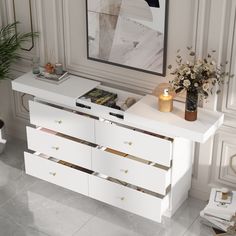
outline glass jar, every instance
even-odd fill
[[[33,74],[39,74],[40,72],[40,58],[38,57],[33,57],[32,62],[32,70]]]

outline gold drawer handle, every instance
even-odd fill
[[[60,148],[56,146],[52,146],[51,148],[57,151],[60,149]]]
[[[120,169],[120,171],[126,174],[128,173],[128,170],[122,169]]]
[[[55,176],[56,176],[56,172],[49,172],[50,175]]]
[[[60,124],[62,124],[62,120],[55,120],[55,123]]]
[[[124,144],[126,144],[130,146],[132,145],[132,142],[128,141],[125,141]]]

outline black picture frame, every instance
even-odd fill
[[[163,44],[163,48],[161,72],[157,71],[149,70],[142,68],[123,64],[113,61],[105,60],[101,58],[92,57],[90,54],[90,45],[89,41],[90,37],[89,32],[89,16],[88,1],[92,1],[90,0],[85,0],[86,4],[86,27],[87,55],[87,59],[108,64],[117,66],[129,69],[147,73],[162,76],[166,76],[167,55],[167,49],[168,29],[168,22],[169,4],[169,0],[163,0],[161,1],[165,1],[165,5],[164,12],[165,10],[164,17],[164,29]],[[146,2],[149,6],[152,5],[154,0],[142,0]],[[156,7],[160,8],[160,5],[159,0],[155,0],[157,1]]]

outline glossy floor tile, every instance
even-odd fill
[[[26,187],[31,185],[35,183],[36,179],[30,176],[27,176],[24,172],[24,168],[23,151],[26,147],[25,142],[18,140],[13,140],[10,142],[8,142],[5,150],[3,154],[0,155],[0,206],[1,206],[25,189]]]
[[[206,236],[213,235],[212,229],[211,228],[200,223],[200,221],[198,217],[196,220],[186,232],[184,235],[185,236]]]
[[[24,227],[19,225],[5,216],[0,214],[0,236],[47,236],[47,235],[32,228],[24,228]]]
[[[24,165],[23,152],[26,148],[25,142],[14,139],[9,141],[6,149],[4,153],[0,155],[0,236],[209,236],[213,235],[211,230],[207,227],[201,224],[199,220],[199,213],[207,203],[195,199],[189,198],[181,207],[171,219],[165,217],[161,225],[157,223],[89,198],[38,179],[29,176],[24,173]]]
[[[146,219],[124,211],[111,206],[106,205],[104,208],[81,229],[72,236],[90,236],[94,235],[101,236],[123,236],[121,235],[130,236],[143,236],[141,235],[150,236],[154,236],[161,229],[161,225],[154,222]]]

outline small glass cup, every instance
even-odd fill
[[[63,67],[61,63],[56,63],[55,66],[55,74],[58,75],[62,75],[63,73]]]
[[[38,57],[33,57],[32,62],[32,70],[33,74],[39,74],[40,72],[40,58]]]

